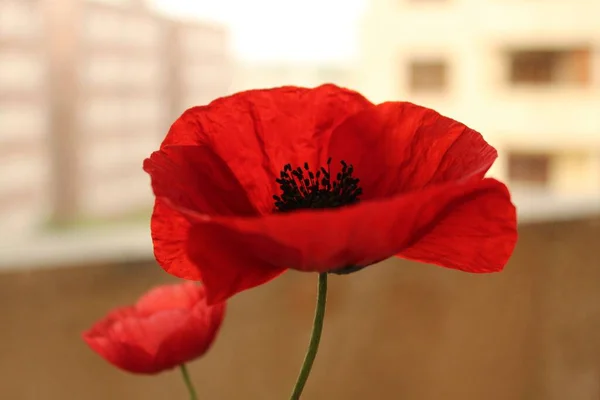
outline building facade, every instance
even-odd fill
[[[231,82],[232,64],[229,49],[229,33],[224,27],[199,21],[183,21],[169,18],[143,6],[141,1],[102,1],[0,0],[0,221],[2,236],[33,232],[46,223],[67,224],[83,220],[119,219],[151,208],[152,196],[148,178],[141,168],[142,162],[159,144],[173,120],[189,107],[207,103],[214,98],[228,93]]]
[[[44,44],[43,14],[42,3],[38,1],[0,0],[0,224],[1,228],[0,237],[10,237],[25,227],[33,225],[44,219],[51,209],[48,200],[51,185],[49,137],[50,137],[49,120],[48,84],[49,64]]]
[[[371,0],[369,10],[363,19],[359,87],[375,101],[404,100],[428,106],[475,128],[499,149],[501,155],[491,174],[507,180],[515,192],[565,196],[584,196],[600,194],[600,62],[600,33],[597,18],[600,13],[600,2],[585,0],[561,1],[439,0]]]

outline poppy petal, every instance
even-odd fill
[[[351,117],[333,132],[329,146],[329,153],[334,160],[343,160],[354,166],[355,176],[360,179],[364,199],[389,196],[421,189],[427,186],[476,177],[483,178],[497,157],[497,151],[486,142],[479,133],[458,122],[443,116],[433,110],[406,102],[387,102],[364,110]]]
[[[263,258],[258,257],[251,249],[240,246],[238,235],[232,235],[229,229],[219,225],[211,225],[210,234],[205,236],[203,231],[198,231],[187,243],[188,256],[200,272],[205,287],[208,305],[224,301],[237,293],[261,285],[274,279],[286,271],[285,264],[273,264]],[[279,243],[272,243],[273,247],[271,251],[280,251],[282,257],[289,253],[294,253],[294,249],[282,249]],[[255,236],[254,241],[269,241],[269,237]]]
[[[138,373],[153,374],[161,371],[155,368],[154,357],[139,347],[122,343],[114,342],[104,337],[93,337],[83,336],[84,340],[92,350],[101,355],[102,357],[113,365],[123,370],[134,373]]]
[[[226,307],[225,303],[219,303],[209,307],[204,304],[197,306],[187,319],[185,324],[179,329],[173,331],[161,344],[156,354],[156,363],[159,365],[170,365],[174,366],[187,362],[192,359],[199,357],[208,351],[217,335],[224,317]]]
[[[126,324],[138,324],[138,316],[134,307],[121,307],[112,311],[106,316],[94,324],[90,329],[83,333],[83,339],[92,349],[112,364],[124,370],[132,372],[150,373],[154,373],[154,358],[151,351],[145,350],[140,344],[145,336],[143,333],[135,335],[134,339],[130,340],[121,334],[124,321],[130,321]],[[139,328],[133,332],[140,332]]]
[[[435,225],[409,247],[401,251],[397,256],[411,260],[434,264],[445,267],[473,273],[484,273],[500,271],[509,259],[512,254],[518,238],[516,208],[505,200],[510,197],[507,188],[498,186],[499,191],[493,195],[488,195],[485,201],[475,198],[456,204],[450,213],[440,216]]]
[[[266,214],[272,210],[271,197],[277,189],[275,180],[285,164],[302,165],[306,162],[319,166],[328,158],[324,150],[333,129],[354,113],[373,105],[357,92],[327,84],[314,88],[305,88],[288,86],[270,89],[245,91],[215,100],[208,105],[189,109],[173,124],[161,146],[182,145],[205,146],[227,165],[258,208]]]
[[[516,225],[515,210],[505,185],[493,179],[481,180],[477,178],[461,184],[453,183],[432,186],[422,190],[376,201],[366,201],[356,205],[337,209],[309,210],[269,215],[258,218],[236,218],[199,216],[192,221],[188,246],[189,259],[198,264],[210,259],[208,266],[214,266],[213,278],[205,281],[207,293],[234,293],[231,278],[221,280],[219,267],[225,263],[228,269],[239,271],[239,278],[259,273],[267,265],[279,265],[303,271],[325,272],[350,266],[366,266],[413,248],[430,234],[438,241],[443,237],[447,251],[438,262],[472,272],[502,270],[509,257],[516,241]],[[212,269],[200,267],[204,276]],[[463,254],[467,245],[471,247],[467,255]]]
[[[160,198],[156,198],[155,204],[151,221],[151,232],[155,258],[160,266],[167,272],[177,277],[196,281],[201,280],[201,275],[199,270],[194,263],[189,260],[187,253],[187,247],[188,233],[190,225],[189,221],[179,212],[167,205],[165,201]]]
[[[108,330],[110,330],[113,325],[124,319],[129,318],[133,318],[137,316],[136,311],[134,307],[126,306],[128,307],[121,307],[114,309],[110,312],[103,318],[95,323],[91,328],[87,330],[83,335],[89,338],[104,336]]]
[[[139,315],[149,315],[161,311],[177,309],[192,309],[200,302],[204,300],[205,294],[201,286],[191,282],[185,282],[181,284],[164,285],[153,288],[143,295],[139,299],[135,305],[135,308]]]
[[[107,335],[108,339],[113,342],[142,353],[152,355],[152,360],[151,365],[146,365],[147,369],[144,373],[151,373],[156,371],[160,371],[172,368],[190,359],[196,358],[197,354],[187,354],[188,358],[175,358],[175,354],[161,359],[157,358],[159,351],[170,338],[180,332],[186,331],[186,328],[191,317],[189,311],[185,310],[172,310],[168,311],[162,311],[145,317],[125,319],[114,325]],[[179,347],[186,347],[183,343]]]
[[[254,215],[258,213],[244,190],[227,164],[214,153],[210,148],[203,146],[167,146],[152,154],[150,158],[145,160],[143,168],[151,177],[152,188],[156,196],[166,198],[179,206],[202,213],[214,215]]]

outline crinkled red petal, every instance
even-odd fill
[[[415,191],[429,186],[454,181],[459,181],[475,177],[483,178],[497,157],[497,151],[486,142],[479,133],[458,122],[443,116],[433,110],[405,102],[388,102],[361,111],[347,120],[333,132],[329,146],[329,152],[334,161],[344,160],[354,166],[354,174],[359,180],[364,194],[362,199],[370,199]]]
[[[310,210],[270,215],[254,218],[187,216],[192,220],[188,245],[188,255],[201,271],[210,302],[227,298],[240,291],[257,285],[274,277],[286,267],[304,271],[324,272],[349,266],[365,266],[398,254],[408,257],[412,254],[423,255],[417,251],[420,243],[430,246],[438,244],[445,251],[432,254],[428,262],[473,272],[501,271],[510,256],[517,238],[515,210],[505,185],[493,179],[475,179],[459,184],[455,182],[431,186],[421,190],[375,201],[365,201],[356,205],[338,209]]]
[[[247,91],[217,99],[208,105],[189,109],[173,124],[162,145],[162,149],[174,145],[189,145],[206,147],[210,153],[221,160],[217,163],[226,164],[257,209],[264,213],[270,212],[273,206],[272,196],[277,190],[276,179],[285,164],[302,165],[306,162],[314,166],[322,165],[327,158],[326,145],[334,129],[350,116],[373,105],[359,93],[329,84],[314,88],[288,87]],[[173,174],[164,174],[165,186]]]

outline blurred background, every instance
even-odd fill
[[[369,271],[333,279],[322,349],[306,391],[306,399],[600,400],[600,11],[600,0],[307,0],[300,2],[268,0],[153,0],[0,0],[0,360],[0,398],[13,400],[124,399],[187,398],[176,371],[153,378],[131,376],[110,367],[83,344],[79,334],[112,307],[128,303],[153,285],[174,281],[154,263],[148,225],[153,197],[141,161],[158,146],[171,123],[187,108],[244,89],[292,84],[310,87],[329,82],[359,90],[373,101],[404,100],[431,107],[480,131],[501,153],[490,174],[508,182],[519,210],[520,241],[510,263],[502,274],[478,276],[393,259]],[[234,297],[220,337],[207,357],[190,366],[202,399],[279,399],[287,397],[301,362],[311,326],[316,277],[291,272],[269,284]]]

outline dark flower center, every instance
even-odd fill
[[[281,194],[273,196],[276,212],[288,212],[303,209],[313,209],[336,208],[353,204],[359,202],[359,197],[362,193],[362,189],[358,185],[360,180],[352,176],[354,171],[354,167],[341,160],[342,169],[332,180],[330,169],[331,157],[327,161],[327,168],[321,167],[314,173],[308,164],[304,162],[304,168],[298,167],[292,168],[291,164],[286,164],[280,173],[280,177],[275,181],[280,185]],[[359,266],[347,266],[342,268],[330,271],[330,273],[341,274],[348,274],[364,268]]]
[[[300,167],[292,168],[291,164],[286,164],[280,174],[280,178],[276,179],[282,194],[273,196],[276,210],[280,212],[287,212],[302,209],[336,208],[356,203],[362,193],[362,189],[358,187],[359,179],[353,177],[353,166],[341,161],[342,168],[335,178],[331,178],[330,168],[331,158],[327,162],[327,168],[322,167],[315,172],[311,171],[308,163],[304,163],[304,170]]]

